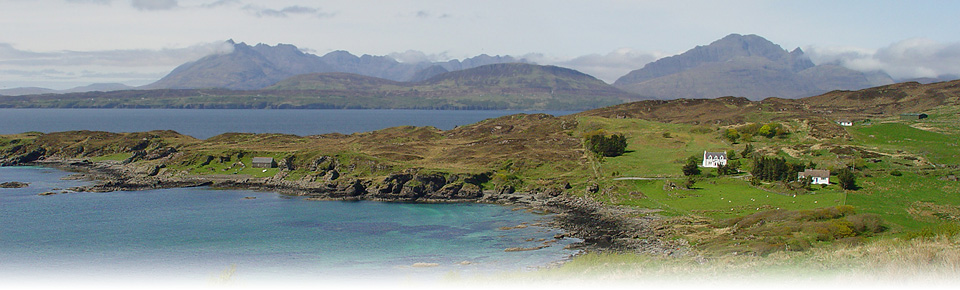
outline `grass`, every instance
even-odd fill
[[[940,235],[934,237],[909,240],[887,239],[860,245],[847,245],[841,244],[816,248],[802,252],[777,252],[765,257],[732,255],[709,258],[697,255],[677,257],[629,253],[590,253],[578,256],[561,266],[530,273],[515,274],[514,278],[521,280],[569,281],[575,280],[614,282],[681,282],[695,285],[704,282],[768,282],[780,284],[786,281],[829,282],[833,285],[842,282],[852,283],[886,281],[943,282],[957,282],[957,274],[960,270],[960,235]]]
[[[708,217],[714,219],[723,219],[776,209],[793,210],[810,209],[844,204],[845,193],[833,185],[823,189],[817,189],[811,194],[783,194],[762,187],[754,187],[744,180],[729,178],[708,178],[695,184],[695,189],[691,190],[678,189],[674,190],[664,190],[664,184],[668,181],[681,184],[683,180],[629,180],[619,181],[622,188],[639,194],[627,195],[617,198],[615,203],[622,205],[630,205],[664,210],[667,215],[696,215]]]
[[[960,164],[960,139],[955,135],[950,135],[918,129],[903,123],[882,123],[869,126],[858,126],[850,129],[857,142],[869,146],[874,146],[879,149],[888,152],[897,152],[907,151],[921,156],[935,164]]]
[[[711,129],[704,131],[697,131],[698,127],[684,124],[668,124],[636,119],[612,119],[596,117],[580,117],[579,121],[578,134],[601,128],[611,133],[623,133],[627,138],[627,152],[621,156],[609,158],[605,158],[601,168],[605,174],[617,173],[621,176],[650,177],[676,177],[681,175],[680,168],[685,159],[691,156],[701,156],[704,151],[725,151],[734,148],[715,137],[716,133]],[[669,137],[665,137],[663,133],[669,133]]]

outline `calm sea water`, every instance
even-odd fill
[[[432,204],[314,201],[267,192],[189,188],[107,193],[70,193],[39,197],[40,192],[58,191],[86,182],[60,180],[67,172],[42,167],[0,167],[0,182],[17,181],[31,183],[27,188],[0,190],[0,277],[49,277],[52,270],[59,277],[171,277],[185,281],[204,281],[230,271],[236,279],[252,281],[284,279],[381,279],[438,278],[451,273],[474,274],[526,270],[566,258],[574,252],[563,247],[575,241],[566,239],[539,251],[504,252],[507,247],[538,247],[540,239],[552,240],[557,230],[538,226],[507,230],[499,228],[540,223],[546,216],[502,206],[481,204]],[[413,267],[418,263],[429,263],[433,267]]]
[[[491,118],[520,113],[545,113],[557,116],[576,113],[572,111],[529,111],[483,110],[450,111],[438,110],[201,110],[179,109],[0,109],[0,134],[16,134],[30,131],[49,132],[80,130],[93,130],[113,132],[135,132],[157,130],[174,130],[180,133],[203,139],[227,132],[258,133],[282,133],[304,136],[338,132],[347,134],[377,130],[401,125],[432,126],[445,130]]]
[[[557,230],[536,226],[505,231],[498,228],[538,223],[548,217],[504,206],[477,204],[428,204],[312,201],[266,192],[196,188],[170,189],[131,192],[79,193],[39,196],[41,192],[56,191],[86,183],[59,179],[69,174],[55,169],[35,167],[0,167],[0,182],[14,181],[29,182],[31,186],[19,189],[0,189],[0,280],[21,282],[21,287],[54,276],[66,286],[76,279],[126,278],[145,283],[179,281],[194,282],[229,277],[231,281],[254,281],[379,280],[436,279],[454,274],[494,273],[529,269],[564,259],[575,252],[563,248],[574,241],[567,239],[536,251],[504,252],[506,248],[539,246],[541,239],[552,240]],[[91,130],[125,132],[172,129],[201,139],[227,132],[278,133],[309,135],[337,132],[346,133],[376,130],[401,125],[431,126],[447,129],[521,111],[324,110],[165,110],[83,109],[0,109],[0,134],[40,131]],[[560,116],[574,112],[544,112]],[[431,267],[413,267],[422,262]]]

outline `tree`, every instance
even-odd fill
[[[690,157],[689,159],[688,157],[686,164],[682,167],[682,171],[685,176],[690,176],[698,175],[702,174],[697,163],[697,161],[696,157]]]
[[[740,152],[742,158],[748,158],[750,154],[754,152],[754,148],[752,145],[748,143],[745,147],[743,151]]]
[[[733,160],[738,159],[736,155],[736,151],[732,149],[731,149],[727,151],[726,152],[728,160]]]
[[[592,152],[604,157],[614,157],[622,155],[625,151],[627,144],[625,136],[622,134],[617,134],[606,136],[605,132],[601,130],[598,130],[585,134],[585,147]]]
[[[837,175],[839,184],[842,189],[849,190],[855,190],[859,188],[856,185],[856,177],[853,171],[848,168],[843,168],[838,171]]]
[[[740,137],[740,135],[737,130],[736,130],[732,128],[727,128],[729,129],[724,130],[722,136],[732,143],[736,143],[737,141]]]

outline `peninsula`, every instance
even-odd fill
[[[74,191],[104,191],[196,186],[260,189],[320,199],[426,202],[481,202],[521,204],[559,214],[554,225],[583,240],[588,249],[654,253],[678,256],[764,255],[784,251],[800,251],[833,244],[860,243],[874,238],[912,236],[958,220],[960,183],[955,182],[960,165],[957,147],[960,133],[960,81],[929,84],[903,83],[855,91],[838,91],[796,100],[769,98],[759,102],[741,98],[657,100],[629,103],[558,117],[542,114],[522,114],[495,118],[445,131],[430,127],[396,127],[366,133],[307,136],[231,133],[200,140],[171,131],[120,133],[82,131],[50,133],[27,133],[0,136],[0,166],[36,164],[66,168],[99,180],[97,184]],[[604,154],[584,144],[596,135],[622,137],[627,145],[619,154]],[[698,164],[705,151],[725,152],[726,166],[687,171],[686,163]],[[815,186],[796,177],[804,169],[831,170],[830,183]],[[841,172],[851,173],[855,183],[842,182]],[[907,119],[910,113],[925,115],[925,119]],[[255,160],[272,160],[265,166],[254,166]],[[853,120],[841,127],[840,120]]]

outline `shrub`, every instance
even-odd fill
[[[857,215],[846,216],[845,219],[850,223],[850,227],[855,231],[860,234],[867,234],[878,233],[883,231],[887,228],[883,225],[881,218],[877,215],[873,214],[859,214]]]
[[[901,172],[897,170],[894,170],[889,173],[892,176],[901,176],[903,175],[902,172]]]
[[[811,242],[802,238],[794,237],[786,240],[786,250],[791,251],[804,251],[808,249],[812,246]]]

